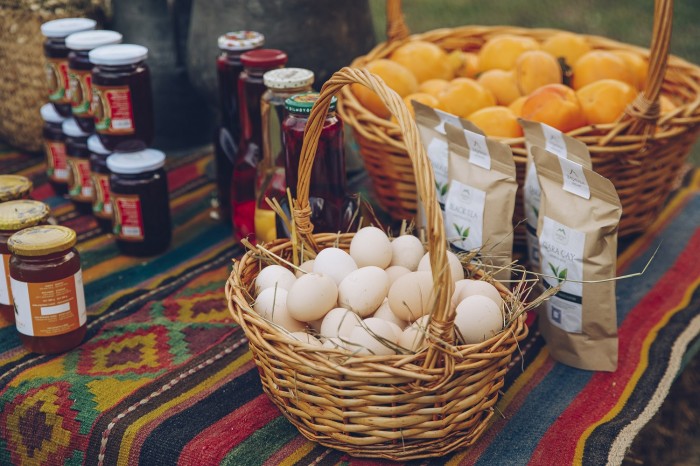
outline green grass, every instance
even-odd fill
[[[574,1],[552,0],[491,0],[404,0],[403,6],[406,22],[411,32],[423,32],[438,28],[468,25],[506,25],[528,27],[542,27],[562,29],[581,33],[605,36],[623,42],[648,47],[651,40],[654,4],[653,0],[582,0]],[[700,66],[700,0],[676,0],[674,4],[674,15],[671,53]],[[386,17],[385,12],[385,0],[370,0],[377,40],[385,40]],[[700,166],[700,145],[696,143],[690,159],[695,164]]]

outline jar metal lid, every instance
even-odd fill
[[[314,74],[311,70],[300,68],[282,68],[266,72],[263,76],[263,80],[266,87],[273,89],[290,89],[304,87],[313,84],[314,78]]]
[[[4,202],[0,205],[0,230],[12,231],[34,226],[44,221],[49,217],[50,211],[49,206],[42,202],[33,200],[23,199]]]
[[[114,45],[107,45],[95,48],[89,52],[89,59],[91,63],[98,65],[107,65],[115,66],[133,64],[143,61],[148,57],[148,49],[140,45],[132,44],[116,44]]]
[[[114,173],[121,174],[138,174],[156,170],[164,166],[165,162],[165,154],[161,151],[154,149],[145,149],[140,151],[126,153],[115,152],[106,159],[106,163],[109,170]]]
[[[287,54],[281,50],[273,49],[256,49],[243,53],[241,56],[241,62],[244,67],[275,67],[284,66],[288,59]]]
[[[95,29],[96,21],[88,18],[64,18],[46,22],[42,24],[40,28],[43,35],[50,38],[63,38],[77,32]]]
[[[290,112],[301,114],[310,114],[312,108],[318,99],[320,95],[318,92],[306,92],[308,93],[296,94],[290,97],[285,100],[285,108]],[[335,111],[337,103],[337,98],[333,96],[330,104],[329,111]]]
[[[252,50],[263,45],[265,40],[264,35],[255,31],[242,30],[240,31],[229,32],[220,36],[217,41],[219,49],[223,50],[238,51]]]
[[[0,202],[4,202],[25,197],[31,191],[33,184],[28,178],[20,175],[0,175]]]
[[[41,256],[67,250],[75,245],[77,238],[75,231],[67,227],[56,225],[40,225],[21,230],[11,236],[8,240],[7,246],[12,253],[22,256]]]
[[[75,138],[83,137],[87,138],[90,134],[83,131],[78,125],[74,118],[68,118],[63,121],[62,126],[62,130],[65,135],[71,137],[77,137]]]
[[[68,36],[65,41],[67,47],[72,50],[87,51],[95,48],[101,46],[121,43],[123,35],[118,32],[109,30],[93,30],[74,33]]]
[[[102,155],[108,155],[112,153],[112,152],[105,148],[97,134],[92,134],[94,135],[89,136],[87,140],[87,147],[90,152]]]
[[[40,109],[40,113],[42,118],[45,122],[52,123],[61,124],[66,118],[59,114],[51,103],[43,104]]]

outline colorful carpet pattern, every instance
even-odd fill
[[[305,440],[264,395],[243,333],[230,319],[222,290],[233,258],[242,252],[232,241],[230,228],[209,218],[212,159],[205,153],[169,160],[168,170],[175,238],[169,251],[155,258],[137,259],[120,255],[111,236],[101,232],[92,218],[79,215],[68,201],[55,195],[46,181],[42,159],[0,148],[0,173],[21,173],[35,180],[34,197],[48,202],[59,222],[78,231],[89,314],[87,339],[79,348],[59,356],[40,356],[23,351],[13,325],[0,320],[0,464],[44,465],[215,465],[360,465],[393,463],[356,459]],[[647,234],[634,240],[620,257],[620,274],[640,271],[660,244],[652,265],[643,276],[619,282],[617,292],[620,339],[620,367],[615,373],[597,373],[578,370],[553,362],[535,327],[510,369],[493,424],[474,447],[447,457],[406,464],[464,465],[469,464],[619,464],[634,437],[657,410],[685,361],[700,331],[700,171],[691,172]]]

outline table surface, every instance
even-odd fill
[[[304,439],[263,394],[257,372],[243,332],[231,320],[222,291],[232,262],[243,250],[231,240],[231,228],[210,218],[212,158],[204,152],[168,161],[168,176],[174,227],[174,245],[163,255],[145,259],[120,256],[111,235],[103,234],[91,217],[78,215],[68,200],[55,196],[46,181],[42,159],[0,148],[0,172],[26,174],[35,181],[34,197],[48,202],[59,222],[77,230],[88,306],[88,333],[82,346],[59,356],[41,356],[23,351],[13,325],[0,320],[0,464],[145,464],[149,465],[264,464],[382,464],[390,462],[359,460]],[[659,245],[658,255],[643,276],[618,282],[617,299],[620,344],[619,367],[615,373],[598,373],[574,369],[552,361],[535,325],[511,365],[493,423],[476,445],[447,457],[408,464],[587,464],[620,463],[635,435],[659,408],[686,358],[698,350],[697,337],[700,327],[700,173],[691,171],[647,233],[633,240],[619,258],[618,274],[639,272]]]

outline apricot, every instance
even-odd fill
[[[508,34],[502,34],[494,37],[488,40],[478,52],[479,70],[483,72],[492,69],[497,69],[510,70],[514,68],[517,58],[524,52],[530,50],[536,50],[540,48],[539,43],[533,38]]]
[[[402,97],[418,91],[418,83],[414,75],[406,68],[400,64],[391,60],[385,59],[379,59],[369,62],[365,67],[367,70],[383,79],[385,83]],[[388,118],[390,113],[377,94],[368,88],[359,84],[353,84],[351,88],[358,101],[366,108],[378,116],[384,118]]]
[[[633,76],[634,82],[634,86],[639,90],[643,90],[647,78],[649,65],[648,61],[639,54],[625,50],[616,50],[611,52],[621,58],[627,65]]]
[[[592,50],[591,46],[583,36],[569,32],[560,32],[552,35],[542,43],[542,50],[549,53],[556,58],[563,58],[569,66],[573,66],[580,57]]]
[[[527,99],[527,96],[521,96],[510,104],[508,107],[515,115],[519,117],[522,116],[522,108],[526,99]]]
[[[449,80],[455,76],[446,51],[432,43],[424,41],[410,41],[400,46],[391,54],[390,59],[403,65],[413,73],[419,83],[427,80],[436,78]]]
[[[543,86],[531,93],[523,103],[521,117],[527,119],[544,123],[556,128],[563,132],[567,132],[585,125],[586,122],[581,105],[574,90],[562,84],[550,84]]]
[[[456,77],[462,77],[475,78],[479,72],[479,62],[478,55],[475,53],[456,50],[451,53],[448,57],[453,62],[453,66],[457,64],[457,60],[459,60],[459,66],[453,69]]]
[[[595,81],[603,79],[616,79],[627,83],[633,86],[635,85],[635,77],[624,60],[612,52],[600,50],[593,50],[580,57],[573,66],[573,73],[572,88],[579,89]]]
[[[562,71],[561,67],[554,56],[546,52],[539,50],[534,50],[522,53],[516,62],[515,77],[520,94],[527,95],[534,91],[534,90],[547,84],[562,83]]]
[[[610,79],[604,79],[588,84],[575,92],[581,105],[586,121],[590,124],[603,124],[615,122],[622,114],[627,106],[635,99],[638,91],[630,85],[621,81]]]
[[[444,79],[430,79],[419,84],[418,92],[425,93],[432,95],[436,97],[444,90],[449,86],[449,81]]]
[[[501,106],[493,106],[480,109],[468,116],[467,119],[476,125],[488,136],[506,138],[514,138],[521,137],[523,133],[522,129],[517,120],[516,114],[507,107]]]
[[[421,103],[434,108],[438,107],[439,103],[438,99],[434,96],[426,93],[416,92],[418,93],[413,93],[406,96],[403,99],[411,115],[415,117],[415,113],[412,101],[417,101]]]
[[[481,73],[477,80],[477,82],[492,92],[496,100],[499,105],[508,105],[522,95],[517,85],[515,75],[513,71],[509,71],[498,69],[493,69]]]
[[[449,86],[442,92],[438,95],[439,105],[439,109],[458,116],[466,117],[477,110],[486,107],[496,105],[496,100],[491,92],[476,81],[469,78],[456,78],[451,81]]]

